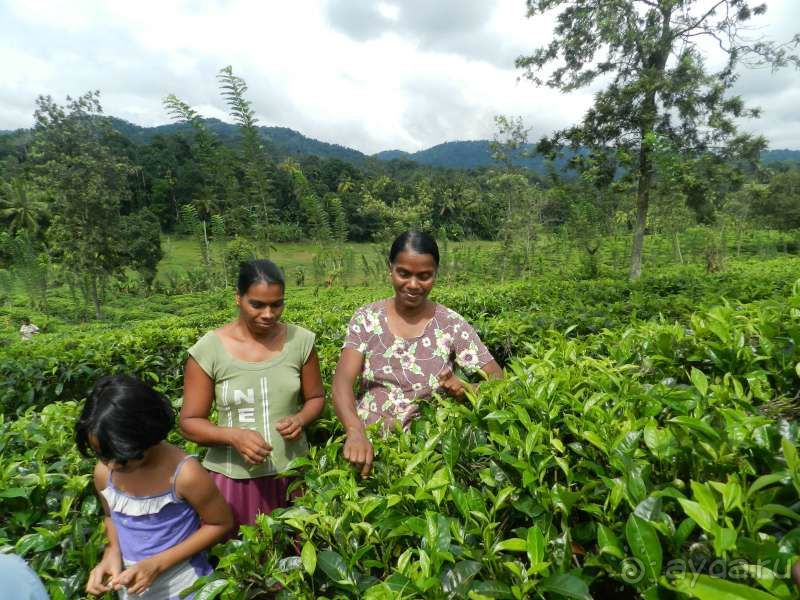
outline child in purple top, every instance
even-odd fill
[[[212,573],[204,551],[222,538],[233,526],[230,509],[209,475],[197,460],[165,441],[174,423],[175,414],[169,402],[139,380],[128,376],[103,377],[90,393],[76,426],[76,441],[79,449],[85,456],[96,455],[99,459],[94,471],[94,482],[105,512],[105,528],[109,543],[99,564],[92,570],[86,588],[87,593],[99,595],[117,589],[120,598],[176,599],[200,577]]]
[[[380,421],[386,430],[399,423],[405,428],[418,413],[418,400],[430,397],[434,391],[456,397],[462,397],[470,385],[454,375],[455,364],[470,374],[481,370],[489,378],[502,378],[502,371],[470,325],[457,313],[427,299],[436,279],[439,262],[439,252],[435,240],[423,232],[409,231],[396,238],[389,252],[388,269],[395,296],[359,308],[351,320],[333,381],[333,404],[347,435],[343,451],[345,458],[359,467],[363,476],[369,474],[374,450],[365,433],[365,425]],[[353,386],[359,378],[358,398],[353,392]]]

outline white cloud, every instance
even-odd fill
[[[392,22],[396,22],[399,20],[400,12],[400,7],[395,4],[391,4],[386,2],[378,2],[376,7],[381,16],[387,20]]]
[[[395,148],[412,151],[455,139],[491,138],[496,114],[522,115],[536,137],[579,120],[591,101],[592,89],[566,95],[519,80],[513,59],[548,41],[553,18],[526,19],[524,0],[296,0],[292,2],[270,2],[198,0],[129,2],[13,0],[0,4],[0,64],[4,64],[4,84],[0,91],[0,130],[31,126],[35,97],[45,92],[59,99],[100,88],[106,112],[148,127],[169,121],[160,100],[173,92],[205,115],[221,118],[228,113],[215,82],[219,69],[229,64],[249,85],[248,95],[262,124],[290,127],[308,136],[370,152]],[[764,108],[764,118],[749,126],[768,134],[773,146],[800,148],[797,110],[800,87],[796,73],[785,71],[773,77],[763,72],[743,74],[737,88],[747,101]],[[764,33],[786,37],[792,23],[800,22],[795,0],[772,1],[767,20],[775,18],[776,25]]]

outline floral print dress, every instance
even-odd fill
[[[396,336],[389,330],[386,307],[388,300],[381,300],[361,307],[356,311],[349,324],[343,348],[352,348],[365,356],[358,395],[357,411],[364,424],[371,424],[381,420],[385,428],[392,428],[397,421],[405,428],[418,414],[417,399],[430,397],[438,388],[438,375],[448,367],[453,369],[455,363],[467,373],[474,373],[494,359],[471,325],[457,313],[440,304],[436,304],[434,314],[419,337],[405,338]]]

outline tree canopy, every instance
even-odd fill
[[[527,0],[528,16],[534,18],[558,9],[557,24],[551,41],[528,56],[518,57],[516,64],[532,82],[568,92],[600,80],[608,82],[580,123],[554,134],[540,143],[540,150],[553,152],[561,143],[576,148],[586,147],[604,152],[614,150],[620,163],[629,170],[638,187],[630,269],[630,277],[639,278],[648,210],[656,172],[653,164],[654,145],[662,138],[687,157],[713,152],[727,157],[754,156],[767,145],[763,137],[740,133],[736,126],[740,118],[758,116],[758,110],[747,108],[740,97],[727,95],[737,76],[736,68],[741,65],[778,67],[800,64],[800,58],[791,51],[800,44],[800,34],[785,44],[747,37],[746,23],[754,16],[765,13],[765,5],[752,6],[747,0],[614,0]],[[725,63],[717,72],[707,68],[706,42],[713,42],[725,55]]]

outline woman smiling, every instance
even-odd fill
[[[502,378],[502,370],[483,344],[471,325],[455,312],[427,298],[436,281],[440,254],[435,241],[427,233],[411,231],[399,236],[391,246],[388,262],[389,273],[395,296],[360,307],[350,321],[346,338],[333,380],[333,401],[336,412],[346,431],[344,457],[360,467],[366,477],[371,467],[373,450],[365,432],[365,426],[379,421],[386,430],[399,423],[406,428],[418,414],[418,400],[430,397],[435,391],[461,398],[469,385],[453,374],[455,364],[468,373],[482,371],[490,378]],[[353,391],[356,379],[360,379],[357,398]]]

